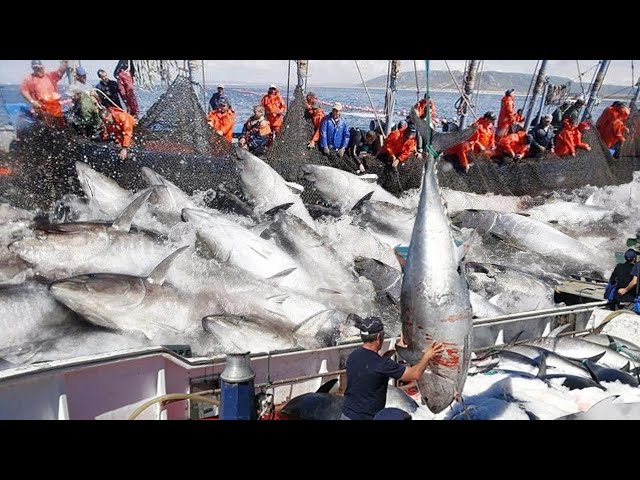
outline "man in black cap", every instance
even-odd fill
[[[609,284],[619,286],[612,301],[614,309],[620,308],[620,304],[624,304],[632,307],[638,292],[638,277],[640,274],[640,263],[637,262],[638,256],[638,252],[633,249],[629,249],[624,253],[625,264],[617,264],[609,280]]]
[[[431,360],[439,356],[444,350],[443,343],[434,342],[416,365],[408,367],[400,364],[391,359],[382,357],[378,353],[382,346],[384,339],[384,327],[379,317],[370,317],[363,319],[357,316],[356,327],[360,328],[363,345],[350,354],[346,364],[347,385],[344,396],[344,401],[341,420],[370,420],[385,407],[387,388],[389,378],[410,382],[420,378]]]

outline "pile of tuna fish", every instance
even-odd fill
[[[221,189],[187,195],[153,170],[142,169],[149,188],[133,193],[79,161],[75,167],[86,198],[66,195],[51,212],[29,212],[0,203],[0,358],[9,366],[151,345],[190,344],[194,353],[203,355],[248,350],[254,352],[327,346],[358,333],[352,322],[353,316],[381,315],[389,335],[397,335],[401,330],[400,312],[402,277],[392,247],[410,242],[416,218],[419,190],[398,199],[377,185],[374,178],[316,165],[304,166],[305,175],[327,203],[307,209],[300,198],[301,186],[287,182],[260,159],[242,150],[238,152],[243,191],[243,199]],[[576,204],[559,198],[547,199],[473,195],[444,189],[442,193],[453,221],[459,261],[464,254],[474,316],[481,317],[553,306],[553,286],[571,272],[605,275],[611,270],[614,246],[602,247],[614,233],[605,228],[616,215],[624,223],[628,213],[611,205],[611,195],[597,191],[575,193],[589,200]],[[206,198],[213,195],[226,196],[226,210],[207,208]],[[588,231],[586,242],[574,239]]]

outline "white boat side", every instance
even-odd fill
[[[225,357],[203,358],[184,358],[166,348],[157,347],[122,351],[28,365],[0,371],[0,419],[126,419],[142,404],[162,395],[174,393],[188,394],[217,388],[219,376],[225,368]],[[356,340],[336,346],[314,350],[299,350],[257,354],[251,357],[251,366],[256,374],[254,381],[256,388],[269,384],[268,393],[273,393],[275,405],[281,404],[296,396],[317,390],[321,384],[332,378],[339,378],[344,369],[348,355],[362,344]],[[505,328],[528,330],[521,339],[540,335],[551,328],[555,320],[567,319],[572,316],[576,331],[585,327],[592,311],[607,302],[602,301],[547,310],[507,315],[474,321],[474,335],[487,344],[474,344],[475,349],[494,345],[506,337]],[[183,400],[165,404],[157,403],[140,414],[138,419],[165,419],[172,420],[192,418],[190,401]],[[392,347],[396,341],[392,338],[385,341],[381,353]]]

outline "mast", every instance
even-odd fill
[[[535,82],[533,89],[532,96],[531,100],[528,107],[525,118],[525,123],[524,128],[527,132],[531,124],[536,99],[543,87],[545,82],[546,74],[546,69],[548,60],[542,60]],[[544,103],[544,96],[543,101]]]
[[[545,104],[545,101],[549,87],[549,83],[550,82],[546,81],[544,83],[544,87],[543,92],[537,114],[535,119],[534,124],[539,124],[540,122],[541,117],[543,108]]]
[[[589,116],[595,104],[598,95],[602,85],[611,60],[601,60],[600,67],[594,80],[592,87],[591,87],[589,99],[582,117],[582,121],[586,120]]]
[[[297,68],[297,86],[301,87],[304,91],[306,86],[308,74],[308,60],[296,60]]]
[[[385,136],[388,136],[391,130],[392,119],[396,93],[397,91],[397,83],[400,67],[400,60],[392,60],[391,63],[389,85],[385,97],[385,113],[386,117],[385,132]]]
[[[462,99],[462,107],[460,115],[460,123],[459,127],[461,130],[465,128],[466,124],[467,109],[468,105],[465,99],[470,99],[475,85],[475,79],[477,71],[478,61],[476,60],[470,60],[467,72],[465,72],[464,85],[464,92],[465,98]]]
[[[635,92],[633,97],[630,103],[630,107],[629,107],[632,111],[637,109],[637,104],[638,100],[640,97],[640,78],[639,78],[635,86]]]

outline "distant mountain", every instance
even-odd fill
[[[502,93],[510,88],[515,88],[516,95],[526,95],[531,82],[532,74],[490,71],[486,71],[476,77],[477,86],[479,90]],[[441,90],[458,90],[448,71],[442,71],[434,70],[429,73],[431,88]],[[621,97],[629,96],[633,90],[630,86],[610,85],[606,84],[601,89],[600,96],[608,97],[614,95]],[[400,73],[398,85],[400,89],[416,90],[416,76],[414,71]],[[568,78],[553,76],[549,76],[549,81],[554,85],[571,83],[570,90],[572,94],[577,94],[582,92],[580,84],[572,81]],[[374,88],[385,88],[387,81],[386,75],[383,75],[367,80],[367,86]],[[420,89],[424,91],[425,81],[425,70],[418,71],[418,82]],[[451,71],[461,89],[462,88],[463,72],[459,71]],[[584,84],[584,89],[588,89],[588,84]]]

